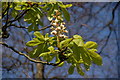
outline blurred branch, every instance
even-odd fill
[[[29,29],[26,27],[22,26],[18,26],[14,24],[9,25],[12,26],[13,26],[17,28],[22,28]]]
[[[28,29],[28,27],[20,26],[14,25],[16,24],[12,24],[9,26],[13,26],[17,28],[23,28]],[[45,30],[46,29],[51,27],[53,25],[48,25],[50,26],[46,26],[40,29],[36,30],[37,31]]]
[[[110,37],[111,33],[112,33],[113,29],[110,25],[111,24],[113,24],[114,19],[115,15],[115,11],[119,5],[120,3],[119,1],[115,6],[112,11],[112,19],[111,20],[107,25],[110,31],[105,43],[101,49],[99,53],[100,54],[106,46]]]
[[[101,49],[99,53],[100,54],[101,54],[103,50],[106,46],[109,40],[110,36],[112,32],[111,29],[108,35],[105,43]]]
[[[64,61],[59,61],[61,62],[54,64],[56,63],[50,63],[42,61],[36,60],[31,58],[27,55],[24,53],[22,53],[18,51],[12,47],[3,42],[0,42],[0,44],[1,44],[6,47],[12,50],[20,55],[22,55],[31,61],[36,63],[40,63],[49,65],[56,66],[60,64],[62,62]]]

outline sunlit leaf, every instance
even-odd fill
[[[39,32],[38,31],[34,32],[34,34],[38,39],[43,41],[44,40],[44,36]]]
[[[96,49],[98,47],[97,43],[92,41],[89,41],[87,42],[83,45],[87,48],[92,49]]]
[[[32,40],[27,42],[26,45],[29,46],[35,46],[40,44],[44,42],[37,40],[39,39],[34,39]]]
[[[102,65],[102,57],[97,53],[92,50],[89,50],[91,58],[92,58],[93,63],[97,64],[98,65]]]

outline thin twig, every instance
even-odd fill
[[[18,51],[12,47],[3,42],[0,42],[0,44],[1,44],[6,47],[12,50],[20,55],[24,56],[25,57],[31,61],[36,63],[40,63],[49,65],[56,66],[60,64],[61,62],[54,64],[56,63],[50,63],[42,61],[36,60],[31,58],[26,54]]]

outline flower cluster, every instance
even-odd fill
[[[68,33],[67,29],[66,31],[65,29],[67,28],[63,25],[65,25],[65,22],[63,22],[63,19],[60,12],[57,10],[55,10],[55,14],[51,15],[53,16],[53,20],[51,22],[52,27],[49,29],[53,29],[52,30],[51,34],[59,37],[60,38],[68,38],[68,36],[67,36],[63,33]]]

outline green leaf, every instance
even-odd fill
[[[42,16],[43,16],[43,14],[41,10],[39,9],[41,8],[35,7],[34,8],[39,15]]]
[[[39,41],[39,40],[35,38],[32,40],[27,42],[26,45],[29,46],[35,46],[40,44],[44,42]]]
[[[40,20],[38,20],[38,24],[42,26],[44,26],[43,22]]]
[[[51,46],[47,48],[49,49],[51,53],[55,53],[53,52],[55,51],[53,46]]]
[[[84,72],[83,72],[81,67],[78,65],[75,67],[77,68],[77,72],[81,75],[84,76]]]
[[[38,45],[33,51],[29,52],[29,53],[32,58],[36,58],[39,57],[40,54],[44,52],[45,52],[49,51],[45,49],[47,48],[46,45],[47,44],[40,44],[42,45]]]
[[[88,41],[88,42],[85,43],[87,44],[84,44],[85,47],[89,49],[96,49],[98,47],[97,43],[92,41]]]
[[[58,4],[59,6],[63,8],[68,8],[72,6],[72,4],[68,4],[66,5],[59,3]]]
[[[86,49],[81,47],[80,48],[81,57],[84,62],[84,64],[91,65],[91,60],[90,55]]]
[[[79,61],[80,59],[80,48],[75,44],[74,43],[72,50],[73,50],[73,54],[76,60]]]
[[[85,69],[88,71],[89,71],[90,67],[90,65],[84,64]]]
[[[71,65],[68,70],[69,75],[70,74],[73,74],[75,66],[73,65]]]
[[[70,21],[70,15],[68,11],[64,8],[61,8],[61,9],[63,13],[64,18],[68,21]]]
[[[60,46],[61,48],[66,47],[67,47],[72,40],[72,38],[68,39],[66,39],[60,42]]]
[[[59,63],[60,62],[59,55],[56,55],[56,63]]]
[[[57,66],[62,67],[64,64],[64,62],[62,62]]]
[[[21,10],[21,6],[17,6],[13,9],[17,10]]]
[[[83,47],[84,43],[82,39],[73,39],[73,41],[77,46],[82,47]]]
[[[78,35],[74,35],[73,38],[74,38],[73,41],[77,46],[82,47],[83,47],[84,43],[84,42],[81,36]]]
[[[102,65],[102,57],[97,53],[93,51],[95,50],[90,49],[92,50],[89,50],[91,58],[92,58],[93,63],[97,64],[98,65]]]
[[[39,40],[43,41],[44,40],[44,36],[39,32],[38,31],[34,32],[34,34]]]
[[[49,52],[46,52],[42,53],[38,56],[41,57],[45,56],[51,53]]]
[[[74,35],[73,38],[76,39],[81,39],[83,38],[79,35]]]
[[[33,25],[30,25],[28,28],[28,32],[34,31],[33,30]]]

